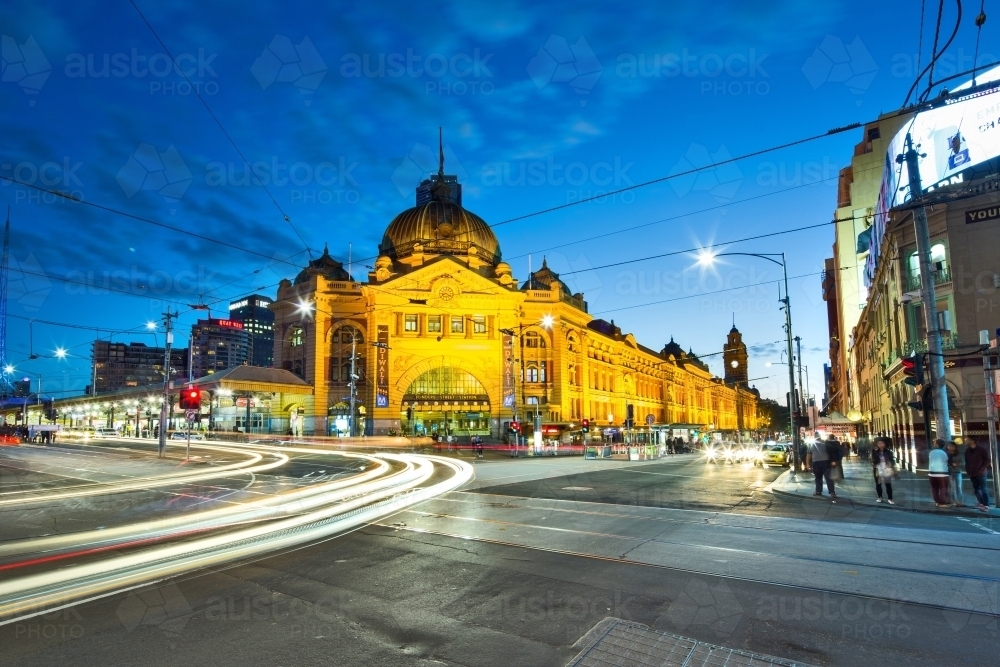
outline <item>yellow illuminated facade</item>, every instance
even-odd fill
[[[293,372],[314,386],[314,397],[300,407],[305,433],[343,434],[347,427],[353,354],[359,434],[415,433],[501,436],[515,415],[530,422],[537,413],[543,424],[579,425],[580,419],[589,418],[593,429],[622,426],[631,404],[634,426],[674,424],[726,431],[757,429],[757,394],[744,385],[728,385],[711,374],[706,366],[672,341],[659,351],[645,347],[612,323],[590,316],[583,294],[574,294],[545,263],[520,284],[502,259],[499,243],[485,220],[461,207],[461,185],[441,170],[417,189],[418,205],[399,214],[386,228],[378,257],[364,281],[356,280],[325,251],[294,279],[281,282],[275,303],[275,366]]]

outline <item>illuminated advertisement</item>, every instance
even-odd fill
[[[388,325],[377,325],[377,339],[379,344],[376,349],[376,407],[388,407],[389,403],[388,352]]]
[[[892,138],[885,157],[883,177],[878,197],[871,234],[870,250],[865,267],[865,285],[870,285],[874,277],[889,210],[902,204],[911,197],[908,191],[909,175],[905,162],[897,162],[897,156],[903,155],[907,133],[918,147],[921,187],[925,193],[944,186],[965,182],[975,177],[996,171],[996,165],[984,165],[1000,154],[1000,87],[996,85],[988,89],[962,97],[944,100],[940,105],[918,113]],[[977,78],[977,83],[996,81],[1000,72],[999,66]]]

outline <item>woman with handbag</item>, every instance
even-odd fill
[[[888,504],[893,505],[893,493],[891,481],[895,475],[895,465],[893,455],[889,447],[891,443],[888,437],[880,436],[875,440],[875,447],[872,451],[871,459],[873,467],[878,503],[883,502],[883,485],[885,488]]]

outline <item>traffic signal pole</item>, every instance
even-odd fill
[[[947,442],[951,439],[950,417],[948,405],[942,342],[938,321],[935,285],[930,263],[930,241],[925,207],[921,205],[912,210],[917,247],[921,285],[920,292],[925,322],[929,372],[932,390],[932,398],[936,422],[936,437]],[[909,181],[910,200],[921,197],[922,193],[918,161],[919,155],[913,144],[911,136],[908,132],[905,139],[905,153],[897,158],[897,162],[906,161]],[[930,451],[933,439],[931,432],[926,432],[927,446]]]

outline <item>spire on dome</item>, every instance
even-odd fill
[[[440,180],[443,181],[444,175],[444,163],[443,140],[443,129],[439,125],[439,170],[438,175]]]

